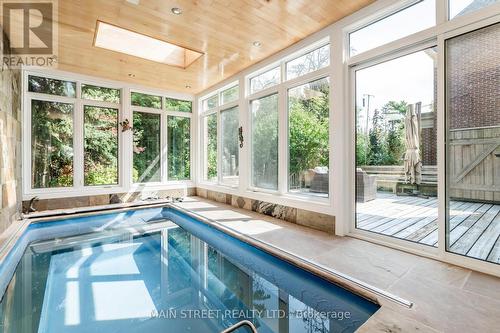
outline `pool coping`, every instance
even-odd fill
[[[255,238],[226,226],[215,220],[203,216],[191,210],[179,206],[174,203],[164,201],[158,202],[154,201],[129,205],[116,204],[103,207],[98,206],[72,209],[53,211],[42,214],[36,214],[25,216],[11,233],[0,246],[0,265],[2,265],[9,254],[13,251],[29,225],[72,218],[85,217],[96,215],[116,213],[139,209],[158,208],[162,207],[172,209],[220,231],[278,258],[307,271],[329,282],[339,286],[376,304],[383,306],[382,299],[406,308],[411,308],[414,303],[366,283],[341,272],[303,258],[286,250]],[[10,282],[12,276],[8,276],[6,287]],[[0,294],[2,299],[6,288]]]
[[[380,297],[404,307],[409,308],[413,306],[412,302],[366,283],[341,272],[329,268],[296,255],[286,250],[237,231],[222,224],[215,220],[207,218],[190,210],[179,206],[174,203],[170,203],[169,207],[193,218],[233,237],[248,244],[264,251],[299,268],[303,269],[312,273],[317,276],[371,301],[377,304],[382,305],[378,297]]]

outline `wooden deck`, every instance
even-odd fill
[[[379,192],[376,199],[365,203],[357,203],[357,227],[362,229],[431,246],[437,246],[438,239],[437,220],[438,210],[437,206],[438,202],[436,198],[403,197]],[[493,262],[500,263],[500,205],[462,201],[452,201],[450,205],[450,236],[451,252]]]

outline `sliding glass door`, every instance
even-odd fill
[[[356,228],[362,230],[430,246],[437,246],[438,239],[437,156],[436,80],[437,56],[435,46],[407,54],[385,61],[358,66],[355,70],[356,108],[355,188],[356,196]]]
[[[445,44],[446,50],[446,99],[447,121],[447,207],[446,230],[446,251],[494,263],[500,263],[500,57],[500,23],[448,39]]]

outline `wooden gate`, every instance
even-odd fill
[[[448,157],[449,173],[449,192],[451,199],[458,200],[469,200],[489,202],[496,202],[500,201],[500,126],[493,127],[451,130],[449,137],[449,153]]]

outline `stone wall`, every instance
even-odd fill
[[[111,203],[113,199],[119,198],[121,202],[132,202],[151,198],[182,197],[198,195],[198,196],[244,209],[253,211],[280,219],[289,222],[298,224],[333,234],[335,229],[335,217],[330,215],[310,211],[266,202],[204,189],[200,188],[183,188],[158,191],[148,191],[128,193],[122,193],[115,195],[109,194],[90,196],[70,197],[41,200],[35,203],[34,207],[39,211],[62,209],[68,209],[93,206],[107,205]],[[23,205],[27,206],[28,202],[26,200]]]
[[[196,195],[205,198],[219,202],[224,203],[240,208],[253,211],[289,222],[294,223],[332,234],[334,234],[335,228],[335,217],[330,215],[319,213],[297,208],[261,201],[224,193],[200,188],[196,188]]]
[[[34,208],[38,211],[79,208],[83,207],[107,205],[111,203],[118,203],[114,201],[119,198],[119,202],[131,202],[144,200],[149,198],[156,199],[163,199],[167,197],[180,197],[193,196],[196,192],[195,188],[181,188],[177,189],[173,189],[156,191],[147,191],[127,193],[112,194],[108,194],[89,196],[70,197],[50,199],[43,199],[34,203]],[[27,201],[22,202],[26,207],[30,203]]]
[[[11,70],[3,67],[0,73],[0,233],[10,226],[19,216],[21,208],[21,101],[21,75],[20,70]]]

